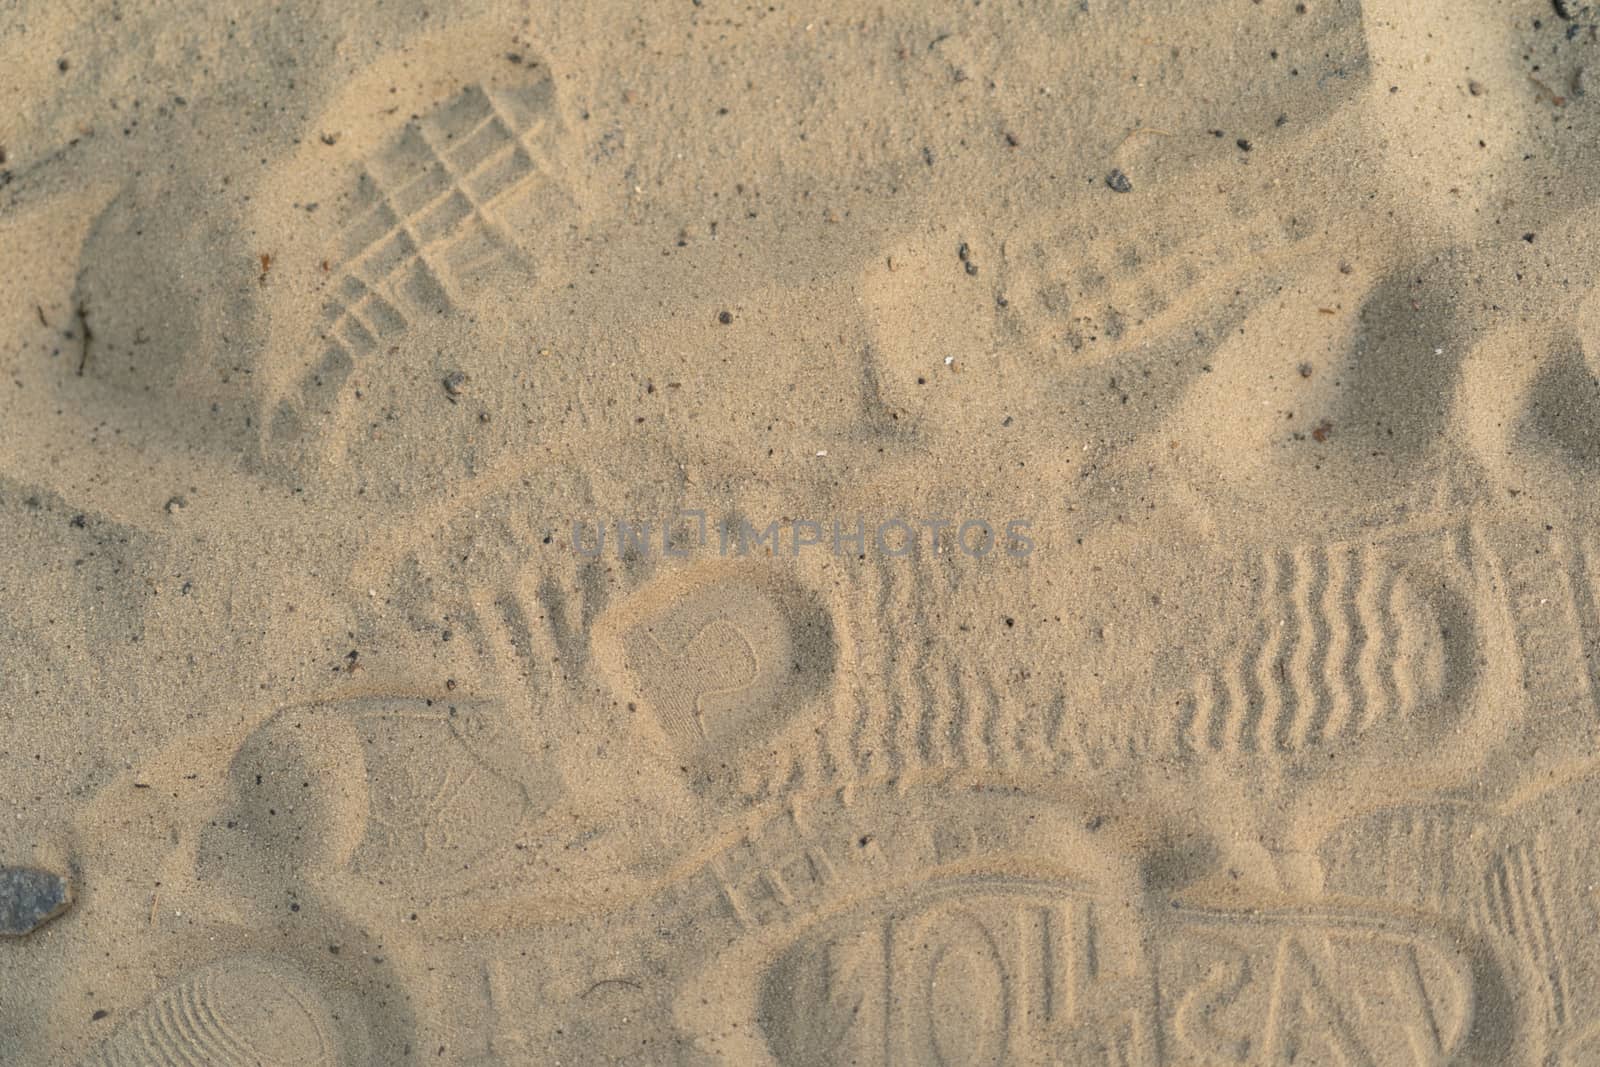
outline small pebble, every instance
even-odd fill
[[[1119,169],[1114,169],[1106,176],[1106,184],[1114,191],[1121,193],[1127,193],[1132,191],[1133,186],[1126,174]]]
[[[464,372],[458,370],[448,373],[442,380],[442,384],[448,396],[455,398],[464,394],[468,377]]]
[[[724,310],[717,315],[718,322],[723,325],[727,325],[731,324],[733,317],[730,311]]]
[[[187,506],[186,498],[180,495],[169,498],[165,505],[165,511],[169,514],[175,515],[183,511]]]
[[[64,877],[40,869],[24,867],[0,867],[0,936],[20,937],[28,934],[67,909],[73,898]]]

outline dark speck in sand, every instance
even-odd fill
[[[1126,174],[1119,169],[1114,169],[1106,176],[1106,184],[1114,191],[1120,193],[1127,193],[1132,191],[1133,186]]]

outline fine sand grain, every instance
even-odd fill
[[[12,0],[0,4],[0,1065],[477,1065],[1600,1065],[1600,532],[1600,6],[1571,0],[985,0],[971,3],[147,2]]]

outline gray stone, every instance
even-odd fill
[[[40,869],[23,867],[0,867],[0,936],[24,936],[64,911],[71,904],[71,892],[64,877]]]

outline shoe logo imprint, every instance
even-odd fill
[[[719,578],[675,580],[647,592],[603,626],[602,657],[621,668],[643,707],[649,710],[682,758],[696,759],[772,737],[825,690],[832,677],[836,652],[832,627],[826,613],[799,590],[785,584],[728,575]]]

